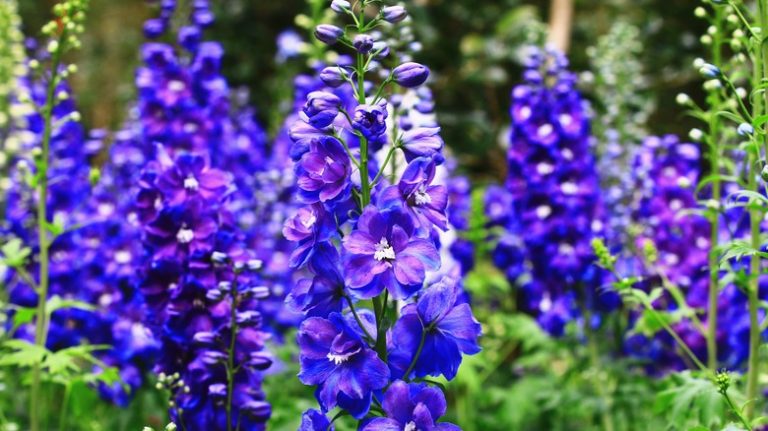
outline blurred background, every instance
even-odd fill
[[[467,172],[478,180],[503,177],[504,159],[499,143],[508,123],[509,91],[519,79],[519,47],[540,39],[551,8],[548,0],[408,0],[407,4],[414,19],[414,30],[424,49],[418,59],[431,67],[434,74],[432,86],[445,140]],[[698,36],[706,31],[706,24],[692,16],[692,2],[681,0],[576,0],[570,55],[573,71],[595,70],[589,50],[619,22],[633,24],[641,32],[634,42],[644,41],[637,50],[638,69],[626,71],[637,75],[637,91],[652,105],[646,123],[648,131],[654,134],[675,133],[685,135],[692,125],[674,102],[675,94],[684,90],[695,98],[702,90],[694,84],[697,77],[690,63],[702,50]],[[306,0],[219,0],[214,2],[218,19],[208,35],[222,42],[226,50],[225,73],[233,85],[249,88],[252,104],[260,109],[260,120],[274,132],[282,120],[277,108],[284,91],[290,91],[290,69],[278,64],[276,39],[281,32],[293,28],[305,36],[296,23],[297,15],[309,12]],[[82,72],[74,83],[85,122],[88,126],[115,128],[121,124],[133,91],[133,75],[143,37],[141,31],[143,21],[151,12],[144,0],[93,0],[83,50],[77,53]],[[24,0],[19,3],[27,35],[33,35],[44,23],[53,0]],[[594,73],[581,79],[585,95],[596,101],[590,83],[600,78]]]

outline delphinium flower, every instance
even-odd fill
[[[464,354],[476,354],[481,330],[468,305],[459,298],[460,280],[444,273],[438,248],[438,232],[451,229],[447,215],[448,190],[438,172],[444,168],[443,143],[435,123],[411,123],[403,107],[403,93],[432,102],[428,90],[400,90],[420,87],[428,78],[429,70],[421,64],[403,60],[383,37],[390,24],[404,21],[405,9],[365,0],[353,3],[335,1],[332,8],[340,16],[355,23],[345,29],[331,24],[320,24],[314,34],[323,43],[344,45],[353,51],[354,61],[325,66],[318,72],[324,85],[308,87],[302,112],[291,129],[298,198],[306,206],[287,222],[283,233],[298,244],[291,261],[311,274],[295,286],[289,302],[307,315],[297,335],[300,352],[300,381],[315,387],[320,410],[307,410],[302,419],[301,430],[328,429],[335,419],[328,419],[335,408],[361,420],[362,429],[453,429],[435,421],[445,413],[445,402],[438,389],[408,382],[425,375],[454,377]],[[357,8],[375,6],[381,7],[377,15],[357,14]],[[381,32],[369,30],[378,26],[387,26]],[[383,410],[371,409],[372,404],[384,406]],[[423,105],[424,112],[431,113],[432,107]]]
[[[678,303],[674,297],[664,296],[657,300],[656,306],[673,311],[681,308],[706,309],[708,305],[709,255],[711,250],[710,221],[695,210],[699,207],[695,190],[702,178],[700,150],[696,144],[682,142],[674,135],[645,138],[632,166],[637,197],[632,206],[633,242],[630,246],[641,253],[650,246],[653,250],[639,267],[646,268],[644,276],[648,285],[664,284],[680,291],[685,304]],[[727,283],[718,297],[719,325],[716,334],[718,349],[718,363],[738,369],[746,359],[747,353],[743,337],[748,337],[749,317],[740,311],[746,308],[746,297],[734,283]],[[687,368],[687,358],[681,354],[674,340],[667,333],[661,333],[652,338],[642,334],[633,335],[627,341],[626,347],[629,354],[648,360],[648,370],[656,373]],[[703,359],[707,357],[706,335],[704,331],[710,323],[705,316],[693,320],[688,316],[682,316],[672,326],[696,356]],[[736,223],[723,223],[721,237],[739,236],[745,230]]]
[[[566,324],[580,314],[579,305],[594,310],[606,310],[616,305],[618,298],[615,294],[602,290],[602,273],[594,268],[590,239],[604,234],[606,217],[600,194],[599,181],[590,145],[591,139],[587,105],[575,88],[576,76],[566,70],[568,60],[553,49],[533,50],[526,64],[524,83],[515,87],[512,93],[510,146],[508,151],[509,171],[505,187],[510,194],[507,220],[495,214],[489,217],[506,223],[508,233],[500,244],[501,250],[496,253],[495,261],[510,266],[501,268],[515,283],[522,274],[507,269],[523,269],[530,275],[521,287],[523,308],[537,316],[542,325],[551,333],[561,335]],[[486,206],[494,209],[503,194],[498,194]]]
[[[633,176],[627,174],[627,168],[632,162],[646,132],[645,127],[654,104],[647,92],[648,83],[639,59],[644,51],[639,29],[625,22],[616,22],[607,34],[599,39],[596,45],[588,49],[592,72],[590,73],[596,113],[593,125],[596,143],[595,148],[605,206],[611,209],[607,222],[611,238],[607,238],[609,246],[616,248],[628,239],[625,234],[630,223],[633,194]]]
[[[144,374],[157,348],[142,322],[143,318],[132,281],[134,259],[140,254],[136,241],[137,236],[126,235],[122,224],[114,217],[116,208],[131,201],[124,194],[121,202],[102,185],[95,165],[105,134],[97,129],[88,133],[80,123],[74,97],[66,79],[77,67],[60,64],[53,91],[55,99],[52,103],[50,137],[47,144],[51,155],[47,168],[46,212],[55,225],[47,252],[47,297],[64,299],[75,305],[54,310],[46,324],[48,331],[42,338],[48,350],[56,352],[86,344],[107,346],[93,353],[98,364],[93,372],[105,378],[98,385],[103,397],[124,406],[144,380]],[[8,158],[2,177],[3,184],[11,185],[7,199],[2,197],[3,219],[0,231],[3,241],[17,239],[38,253],[41,246],[33,228],[38,213],[39,195],[34,193],[30,180],[40,166],[35,160],[46,137],[46,86],[50,84],[48,74],[37,75],[42,66],[58,54],[52,41],[42,50],[30,39],[26,47],[30,53],[28,61],[22,46],[8,47],[14,51],[21,50],[20,62],[15,66],[16,82],[9,94],[11,118],[3,129],[4,142],[13,155]],[[32,263],[8,273],[4,281],[10,301],[14,306],[31,308],[40,305],[34,285],[40,283],[40,277],[28,275],[40,272],[41,263]],[[26,324],[14,329],[14,336],[32,341],[38,337],[36,325]],[[70,3],[57,6],[56,13],[82,14],[83,4]],[[106,367],[115,367],[122,381],[110,385]],[[46,34],[55,37],[58,25],[55,21],[44,29]],[[74,45],[76,37],[66,41]]]
[[[291,185],[280,180],[288,166],[284,153],[268,149],[264,132],[245,103],[247,95],[239,92],[233,97],[220,69],[224,52],[220,44],[204,40],[202,31],[214,21],[207,1],[194,2],[189,23],[178,30],[178,43],[183,51],[168,43],[148,42],[142,48],[144,64],[137,72],[138,101],[135,118],[126,126],[118,149],[113,150],[113,157],[123,160],[136,189],[135,216],[143,226],[143,241],[148,253],[140,282],[152,329],[161,344],[161,355],[155,369],[161,378],[160,384],[171,391],[170,412],[173,420],[185,430],[263,429],[271,411],[261,387],[262,373],[273,361],[264,348],[270,335],[265,329],[268,324],[276,331],[279,323],[292,324],[276,301],[290,282],[291,273],[287,268],[289,249],[287,243],[277,237],[285,208],[290,208]],[[164,34],[175,8],[175,2],[162,2],[160,18],[150,19],[144,29],[148,38],[157,38]],[[145,163],[141,172],[135,168],[134,158]],[[275,322],[286,316],[286,322]]]

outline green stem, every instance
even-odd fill
[[[228,349],[227,368],[227,400],[226,405],[227,427],[228,431],[232,431],[232,402],[234,390],[234,383],[236,371],[234,365],[235,347],[238,328],[237,321],[237,278],[232,284],[231,293],[230,329],[231,327],[230,341]]]
[[[746,394],[748,402],[744,412],[748,421],[754,417],[755,407],[758,396],[759,385],[758,381],[759,371],[760,326],[758,318],[759,300],[758,296],[760,269],[760,257],[752,256],[750,263],[750,276],[747,291],[750,326],[750,336]],[[753,81],[755,86],[760,85],[768,75],[768,47],[764,43],[764,30],[762,31],[759,48],[759,52],[754,53],[758,61],[755,65]],[[748,156],[749,164],[748,181],[750,190],[760,192],[757,177],[761,173],[752,170],[757,170],[757,163],[760,158],[760,147],[756,144]],[[751,230],[751,244],[756,250],[761,248],[760,227],[763,215],[760,209],[753,207],[749,209]],[[761,29],[768,29],[768,5],[766,0],[758,0]],[[756,98],[754,105],[756,117],[765,113],[767,94],[764,99]]]
[[[346,295],[344,297],[348,303],[351,311],[360,328],[364,333],[366,337],[373,341],[375,340],[373,336],[369,333],[358,314],[356,310],[350,297]]]
[[[751,431],[753,430],[753,428],[737,407],[732,400],[728,394],[727,390],[725,391],[720,391],[720,392],[726,401],[729,407],[734,413],[740,421],[744,426],[746,430]]]
[[[419,344],[410,364],[403,376],[406,381],[409,381],[409,376],[415,367],[418,360],[422,352],[425,342],[426,338],[426,334],[433,329],[432,325],[429,326],[423,329],[422,336],[421,336]]]
[[[586,337],[591,365],[595,372],[599,374],[600,378],[595,380],[595,388],[599,397],[605,404],[600,410],[600,414],[603,431],[614,431],[614,425],[609,406],[609,397],[605,390],[605,386],[602,380],[602,368],[599,350],[595,336],[590,324],[591,320],[591,313],[587,305],[583,307],[584,325],[584,333]]]
[[[37,212],[37,224],[39,248],[39,278],[38,301],[36,313],[35,344],[42,347],[46,345],[47,331],[47,300],[49,284],[49,241],[47,229],[48,167],[50,155],[50,144],[52,132],[53,108],[56,102],[55,93],[63,48],[63,44],[66,39],[66,30],[59,36],[59,48],[52,53],[51,74],[47,87],[46,98],[46,103],[43,109],[44,128],[42,142],[41,154],[37,164],[37,187],[38,191]],[[30,431],[40,431],[40,409],[41,364],[37,363],[33,365],[30,404]]]
[[[708,290],[707,328],[705,336],[707,347],[707,360],[709,369],[714,372],[717,368],[717,358],[718,352],[717,343],[718,308],[719,286],[719,256],[717,251],[719,239],[720,225],[720,213],[716,211],[710,219],[710,249],[708,262],[710,275]],[[720,172],[720,151],[719,138],[720,120],[719,116],[710,114],[709,129],[709,157],[711,173],[714,175],[712,183],[712,199],[718,203],[721,199],[721,182],[718,176]],[[715,8],[715,23],[718,29],[714,36],[712,47],[712,52],[714,64],[721,68],[722,60],[721,56],[723,39],[722,34],[723,15],[722,8]],[[719,109],[721,103],[720,92],[713,92],[711,96],[713,105]]]

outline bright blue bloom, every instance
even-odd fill
[[[411,377],[404,376],[413,360],[415,354],[424,339],[421,352],[412,370],[413,376],[420,377],[443,375],[448,380],[454,379],[462,360],[462,354],[472,355],[479,352],[478,338],[481,334],[481,327],[472,314],[469,304],[459,302],[460,287],[457,280],[449,276],[445,276],[426,288],[416,303],[407,305],[402,309],[400,318],[394,326],[389,343],[389,357],[393,375],[397,377]]]
[[[355,108],[352,119],[352,127],[356,130],[362,133],[364,137],[370,140],[378,140],[386,131],[386,121],[388,114],[385,101],[378,105],[360,105]]]
[[[388,211],[382,212],[374,206],[368,206],[358,220],[356,229],[342,239],[346,253],[344,257],[344,271],[347,284],[353,294],[360,298],[370,298],[379,294],[386,288],[395,299],[406,299],[422,288],[426,271],[439,269],[440,259],[434,244],[428,240],[416,237],[414,225],[410,217],[401,211]]]
[[[331,125],[339,113],[339,109],[341,105],[341,99],[333,93],[319,91],[309,93],[303,113],[306,117],[306,122],[316,128],[321,129]]]
[[[303,413],[301,422],[298,431],[334,431],[335,428],[333,427],[327,417],[321,412],[311,408]]]
[[[350,190],[351,164],[350,160],[340,141],[334,137],[324,136],[310,142],[308,150],[296,165],[297,184],[299,189],[299,197],[302,202],[309,203],[337,201],[346,197]]]
[[[386,416],[372,419],[362,427],[360,431],[401,431],[405,430],[442,431],[460,431],[459,427],[450,423],[437,423],[438,419],[446,414],[447,406],[445,397],[439,389],[430,387],[422,383],[415,383],[407,384],[399,379],[391,384],[384,396],[382,407]]]
[[[338,405],[349,410],[354,417],[361,418],[368,412],[373,391],[384,388],[389,381],[389,371],[385,363],[381,361],[373,350],[369,348],[357,332],[351,328],[340,314],[332,313],[327,319],[312,317],[302,322],[297,338],[300,349],[301,370],[298,378],[305,384],[319,386],[316,395],[322,409],[326,412]]]

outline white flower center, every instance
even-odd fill
[[[426,188],[423,184],[414,194],[414,202],[417,206],[421,206],[432,202],[431,196],[426,192]]]
[[[186,87],[184,82],[176,80],[173,80],[168,83],[168,89],[174,92],[179,92],[183,91]]]
[[[552,125],[548,123],[542,125],[538,128],[537,133],[539,137],[544,137],[550,135],[553,131],[554,129]]]
[[[316,223],[317,219],[316,215],[313,213],[311,213],[309,218],[305,219],[307,220],[302,220],[301,223],[307,229],[311,227]]]
[[[568,195],[572,195],[577,193],[578,191],[578,187],[575,183],[571,182],[566,182],[561,185],[561,189],[564,194]]]
[[[520,110],[520,117],[522,120],[526,120],[531,117],[532,112],[531,108],[527,106],[523,106]]]
[[[184,188],[192,191],[196,191],[199,187],[199,182],[192,176],[188,176],[184,181]]]
[[[414,421],[409,421],[405,426],[403,431],[418,431],[417,427]]]
[[[379,243],[375,244],[375,249],[374,258],[378,261],[382,261],[384,260],[391,261],[395,259],[395,251],[385,238],[382,238]]]
[[[190,243],[194,238],[194,231],[185,227],[182,227],[178,232],[176,236],[178,242],[184,244]]]
[[[563,127],[567,127],[571,125],[573,123],[573,119],[571,115],[567,114],[562,114],[558,117],[560,122]]]
[[[544,219],[548,217],[552,212],[552,208],[546,205],[543,205],[536,208],[536,214],[540,219]]]
[[[551,164],[547,163],[538,163],[536,167],[537,172],[541,175],[547,175],[553,172],[555,167]]]
[[[354,352],[352,353],[339,355],[339,354],[328,353],[327,356],[328,360],[332,362],[336,365],[339,365],[344,363],[348,361],[350,357],[354,354]]]

